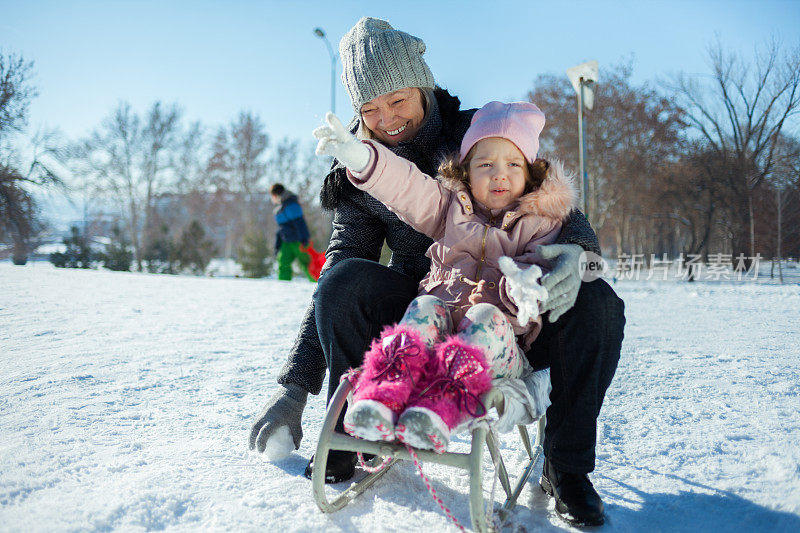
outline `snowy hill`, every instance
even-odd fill
[[[301,473],[313,450],[325,408],[321,397],[312,398],[304,416],[305,437],[299,451],[275,465],[246,450],[250,421],[276,387],[275,378],[293,340],[314,285],[306,282],[181,277],[57,269],[38,262],[21,268],[2,262],[0,274],[0,531],[171,530],[386,531],[452,530],[410,464],[398,466],[357,501],[334,515],[322,515],[313,502],[310,483]],[[800,285],[619,282],[615,287],[626,303],[628,321],[621,363],[603,409],[599,427],[598,469],[591,477],[607,505],[607,531],[800,531]],[[538,489],[538,471],[503,531],[566,530],[554,514],[552,502]],[[434,464],[424,468],[460,522],[469,524],[467,474]],[[514,438],[503,438],[504,456],[513,469],[522,463],[524,451]]]

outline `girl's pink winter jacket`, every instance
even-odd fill
[[[504,210],[490,210],[474,200],[465,184],[451,180],[440,181],[422,173],[414,164],[394,154],[379,143],[365,141],[372,151],[370,162],[363,172],[347,174],[353,184],[382,202],[400,218],[418,231],[427,235],[435,241],[427,251],[432,267],[420,284],[420,294],[430,294],[445,300],[452,312],[453,324],[457,325],[470,306],[469,295],[479,292],[472,299],[496,305],[507,315],[517,335],[523,335],[522,346],[527,351],[541,328],[541,317],[521,325],[516,318],[517,307],[507,294],[504,277],[498,266],[500,256],[510,256],[523,268],[532,264],[536,245],[555,243],[564,219],[575,206],[576,190],[560,164],[551,164],[547,177],[539,189],[523,196]]]

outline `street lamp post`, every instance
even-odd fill
[[[594,86],[598,79],[598,62],[594,60],[578,65],[566,70],[567,74],[578,96],[578,129],[580,180],[582,195],[582,210],[589,219],[589,191],[588,176],[585,170],[585,146],[583,116],[584,105],[589,110],[593,109],[594,91]]]
[[[336,66],[337,58],[329,41],[326,36],[326,33],[320,28],[314,28],[314,34],[323,40],[328,50],[331,61],[331,110],[335,115],[335,100],[336,78]]]
[[[585,97],[585,90],[586,84],[582,76],[579,81],[578,102],[578,129],[579,157],[579,168],[582,192],[582,205],[583,211],[589,218],[588,204],[589,192],[588,181],[588,177],[585,170],[585,141],[584,136],[585,132],[583,120],[583,109]]]

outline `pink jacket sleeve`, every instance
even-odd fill
[[[412,163],[396,155],[382,145],[373,141],[363,141],[371,150],[370,162],[364,171],[356,173],[347,172],[348,177],[354,186],[366,192],[383,203],[401,219],[418,231],[434,239],[439,239],[444,231],[448,206],[451,200],[452,192],[441,185],[438,181],[422,172]]]

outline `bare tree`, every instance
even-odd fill
[[[677,163],[671,165],[669,171],[662,176],[663,180],[659,193],[654,200],[662,205],[660,212],[674,224],[668,224],[675,235],[673,252],[679,251],[687,255],[707,255],[717,229],[729,216],[724,209],[726,203],[717,179],[721,165],[717,157],[703,142],[695,141],[685,147],[686,152]]]
[[[278,142],[271,152],[266,168],[270,184],[278,182],[299,193],[302,192],[297,188],[301,188],[305,185],[304,178],[299,171],[299,142],[288,138],[284,138]]]
[[[177,153],[173,162],[174,179],[172,185],[174,192],[181,194],[189,194],[197,190],[204,190],[210,185],[203,159],[203,155],[205,148],[205,139],[204,128],[200,122],[193,122],[179,136],[177,143]]]
[[[210,177],[217,190],[214,198],[213,205],[219,224],[224,224],[226,228],[223,248],[226,257],[230,257],[239,247],[244,234],[259,225],[259,202],[264,202],[263,179],[266,174],[267,165],[265,161],[269,138],[261,121],[258,116],[248,112],[241,112],[238,118],[231,123],[228,128],[220,128],[214,139],[207,168]]]
[[[631,83],[632,67],[629,62],[607,68],[603,83],[596,87],[594,110],[586,112],[587,172],[590,178],[589,210],[592,214],[591,223],[600,236],[612,241],[618,253],[622,251],[643,253],[654,247],[655,235],[665,227],[658,218],[671,216],[670,210],[657,200],[661,190],[664,175],[679,158],[681,150],[681,134],[684,127],[679,109],[647,85],[637,86]],[[548,119],[542,138],[543,156],[563,159],[568,167],[576,168],[578,159],[578,149],[575,94],[565,76],[544,75],[537,78],[534,90],[529,93],[529,99],[543,109]]]
[[[32,143],[32,156],[29,163],[23,163],[17,155],[18,150],[13,149],[10,136],[23,132],[27,124],[29,103],[37,94],[35,87],[30,84],[33,64],[14,54],[7,55],[0,53],[0,240],[10,239],[13,245],[12,258],[15,263],[24,264],[32,245],[31,241],[43,226],[36,201],[30,191],[31,187],[63,186],[63,182],[54,169],[53,163],[58,161],[62,155],[55,134],[51,132],[34,136]]]
[[[156,102],[149,111],[141,133],[142,145],[142,154],[140,175],[145,186],[144,235],[145,241],[142,245],[146,246],[157,228],[151,223],[154,215],[154,200],[156,195],[164,190],[167,178],[166,171],[173,167],[177,145],[177,137],[181,114],[175,104],[164,108],[160,102]]]
[[[241,112],[238,118],[231,123],[228,131],[221,129],[218,133],[214,143],[212,156],[209,165],[211,171],[223,174],[227,178],[225,181],[240,194],[244,207],[242,211],[243,222],[246,226],[254,224],[255,218],[254,208],[256,200],[255,195],[266,173],[265,152],[269,144],[269,138],[259,117],[248,112]]]
[[[800,184],[800,142],[796,139],[781,135],[777,142],[774,155],[775,161],[770,174],[766,179],[775,191],[775,256],[777,260],[780,280],[783,284],[782,258],[783,254],[783,233],[784,219],[787,213],[791,217],[797,215],[798,209],[797,203],[791,201],[791,192],[797,189]]]
[[[21,165],[13,157],[4,155],[0,159],[0,241],[9,236],[12,243],[12,259],[17,264],[24,264],[31,249],[36,247],[35,236],[45,228],[45,224],[40,215],[38,204],[29,190],[32,187],[56,187],[62,190],[67,189],[55,168],[63,157],[59,141],[55,133],[49,132],[34,136],[32,144],[32,154],[30,162],[24,170],[19,170]]]
[[[100,129],[93,131],[89,137],[80,141],[70,149],[70,158],[74,175],[93,182],[95,187],[106,192],[117,203],[121,213],[125,213],[125,223],[134,251],[134,262],[141,271],[142,250],[140,236],[141,205],[143,201],[142,189],[137,170],[137,158],[140,154],[141,142],[141,128],[140,119],[127,102],[120,102],[116,109],[103,122]]]
[[[134,251],[134,260],[138,269],[142,270],[142,252],[147,243],[147,233],[155,198],[162,188],[172,161],[170,154],[174,147],[176,133],[179,127],[180,114],[174,105],[164,109],[159,101],[154,103],[144,122],[128,103],[122,101],[107,119],[103,121],[101,127],[71,149],[71,158],[75,174],[93,181],[116,201],[125,217],[126,228]]]
[[[673,85],[689,123],[703,138],[725,166],[722,179],[738,212],[733,237],[734,254],[747,251],[754,257],[756,249],[753,192],[770,173],[775,162],[775,153],[779,137],[790,119],[800,111],[800,48],[784,53],[775,41],[762,50],[757,50],[755,64],[750,64],[738,54],[725,52],[719,43],[710,49],[709,54],[713,74],[707,81],[678,74]]]
[[[4,135],[13,131],[20,132],[27,124],[27,115],[30,102],[37,94],[36,88],[29,84],[33,69],[33,62],[27,62],[20,56],[13,54],[7,55],[0,53],[0,141]]]

